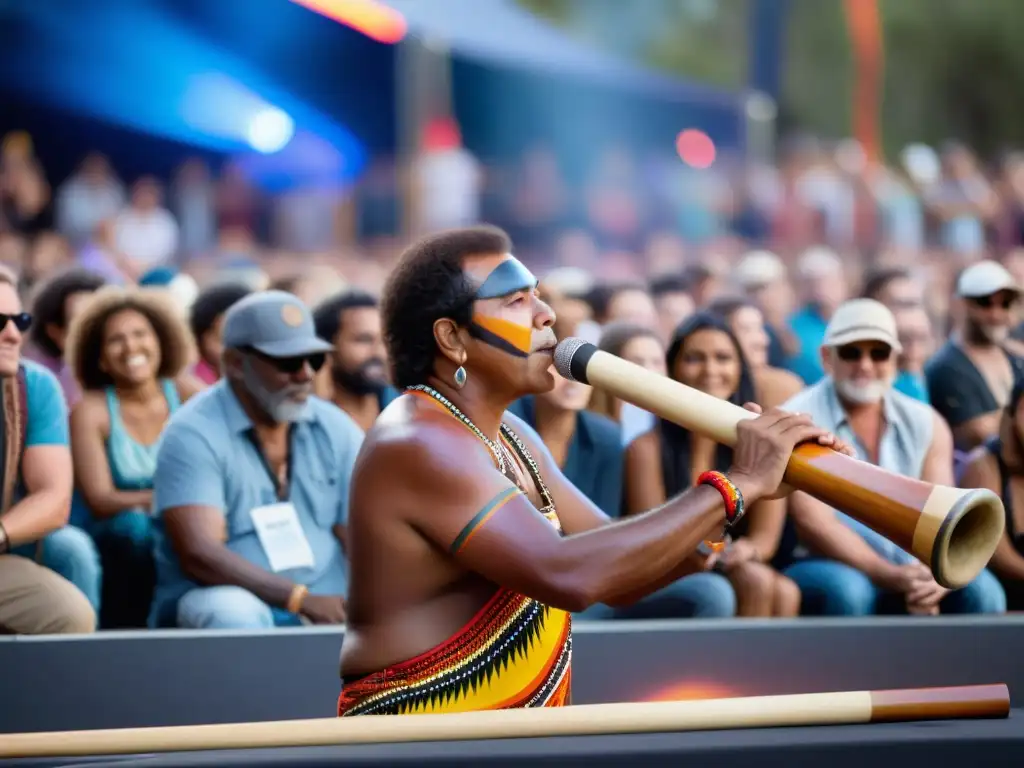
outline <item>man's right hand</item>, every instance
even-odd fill
[[[830,446],[836,441],[828,430],[815,426],[808,415],[788,412],[775,408],[763,413],[757,404],[745,404],[746,409],[760,414],[757,418],[741,420],[737,427],[738,438],[733,453],[733,465],[728,475],[744,495],[746,503],[750,504],[758,499],[775,495],[783,481],[784,475],[794,448],[800,443],[812,440]]]
[[[346,620],[345,602],[342,596],[307,595],[303,601],[300,613],[308,618],[315,624],[343,624]]]

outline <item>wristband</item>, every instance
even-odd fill
[[[285,608],[289,613],[297,614],[301,611],[305,597],[309,594],[308,586],[297,584],[293,588],[286,603]]]
[[[715,552],[719,552],[726,547],[729,540],[728,532],[741,520],[744,515],[745,509],[743,495],[735,484],[723,473],[716,471],[708,471],[701,474],[697,480],[697,485],[708,485],[716,489],[722,497],[725,505],[726,519],[726,533],[722,541],[716,542],[707,541],[708,546]]]

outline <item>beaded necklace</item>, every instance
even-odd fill
[[[554,500],[542,478],[537,464],[528,448],[514,431],[506,423],[501,423],[500,428],[499,442],[490,439],[462,411],[443,395],[427,385],[415,385],[407,388],[408,391],[419,392],[430,397],[464,425],[487,446],[495,458],[499,471],[507,476],[507,462],[505,456],[504,444],[508,444],[525,464],[540,494],[543,506],[540,511],[547,516],[553,515],[555,511]]]

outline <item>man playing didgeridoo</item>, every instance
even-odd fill
[[[553,311],[536,296],[537,279],[510,252],[510,242],[499,229],[475,228],[445,232],[422,240],[407,250],[385,286],[381,310],[394,384],[405,392],[384,410],[367,435],[352,478],[349,525],[350,585],[347,628],[341,659],[340,715],[446,712],[563,705],[569,702],[571,651],[570,615],[597,602],[622,607],[693,571],[693,553],[702,541],[722,539],[723,527],[737,521],[751,504],[777,491],[794,445],[809,440],[848,450],[805,416],[775,410],[741,424],[730,472],[704,474],[691,489],[650,512],[614,523],[565,479],[533,430],[505,410],[515,399],[552,388]]]

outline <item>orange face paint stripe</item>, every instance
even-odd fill
[[[502,319],[475,313],[473,317],[473,322],[508,343],[516,349],[526,354],[531,351],[532,337],[532,331],[530,327]]]

